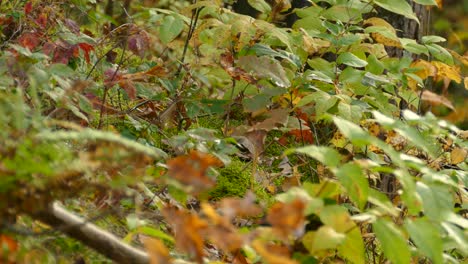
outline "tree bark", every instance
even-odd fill
[[[427,34],[428,27],[430,23],[430,9],[425,6],[418,4],[411,0],[409,0],[409,3],[412,7],[414,12],[419,19],[419,23],[412,19],[407,18],[401,15],[390,12],[381,8],[378,8],[379,16],[384,19],[392,25],[397,31],[398,37],[408,38],[420,41],[421,37]],[[387,47],[387,52],[390,57],[403,57],[403,50],[398,48],[391,47]]]

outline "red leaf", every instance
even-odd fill
[[[32,8],[32,2],[27,2],[24,7],[24,12],[27,16],[30,12],[31,14]]]
[[[19,37],[18,41],[20,45],[31,50],[32,50],[39,45],[40,41],[39,36],[39,34],[35,32],[26,32]]]
[[[35,18],[36,23],[43,28],[45,28],[47,24],[48,20],[47,22],[48,18],[47,15],[43,13],[42,12],[36,20]]]
[[[130,99],[135,99],[136,97],[136,88],[133,82],[132,81],[127,79],[128,80],[123,80],[119,82],[119,86],[125,91]]]
[[[314,143],[314,138],[312,132],[308,129],[304,129],[302,130],[298,129],[294,129],[290,131],[287,133],[295,137],[296,142],[302,142],[303,139],[304,141],[304,142],[312,144]]]
[[[90,63],[90,61],[89,52],[94,50],[94,47],[92,45],[85,43],[79,43],[78,46],[83,50],[86,62],[89,63]]]
[[[127,41],[128,49],[141,58],[143,58],[148,50],[149,50],[150,44],[150,40],[149,36],[147,32],[143,30],[141,30],[136,33],[129,36]]]

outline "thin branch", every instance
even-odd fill
[[[77,239],[101,254],[118,263],[148,264],[150,259],[147,253],[122,242],[121,239],[101,229],[95,225],[73,214],[65,209],[57,202],[53,202],[47,210],[33,216],[39,220],[53,227],[58,226],[67,226],[67,228],[63,228],[61,231],[73,238]]]

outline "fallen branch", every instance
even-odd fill
[[[61,231],[73,238],[77,239],[98,252],[112,260],[118,263],[147,264],[151,261],[147,253],[122,242],[119,238],[105,231],[68,211],[57,202],[53,202],[49,207],[49,209],[34,216],[39,220],[53,227],[60,226],[67,226],[61,230]]]

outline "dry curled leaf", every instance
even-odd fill
[[[437,105],[443,105],[453,110],[455,110],[455,108],[450,100],[443,96],[439,95],[427,90],[422,91],[421,100]]]

